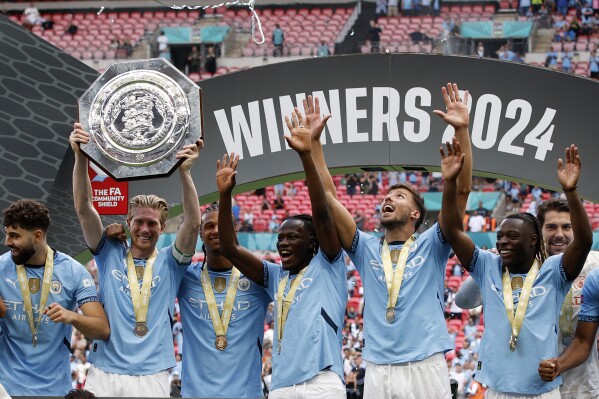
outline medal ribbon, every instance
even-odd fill
[[[302,280],[304,275],[308,268],[308,266],[299,272],[294,281],[292,282],[288,292],[284,299],[283,298],[285,288],[289,278],[288,274],[284,277],[283,277],[279,283],[276,299],[277,299],[276,307],[278,330],[277,332],[279,349],[280,348],[283,335],[284,326],[295,294]]]
[[[508,319],[512,329],[512,335],[514,348],[515,350],[515,343],[519,335],[523,322],[529,301],[531,289],[540,269],[538,261],[535,260],[527,275],[520,293],[518,305],[514,316],[513,294],[511,284],[511,279],[509,271],[505,267],[502,278],[503,292],[504,302]],[[511,340],[510,341],[510,345],[512,345]]]
[[[35,347],[37,343],[37,331],[41,322],[43,309],[45,309],[49,293],[52,277],[54,264],[53,262],[54,252],[48,245],[44,272],[37,320],[34,321],[33,309],[26,271],[23,264],[16,265],[16,269],[25,309],[31,332],[32,333],[33,345]]]
[[[147,316],[149,305],[151,289],[151,285],[153,277],[153,266],[159,251],[155,249],[153,253],[146,262],[142,281],[141,290],[140,289],[135,269],[133,257],[130,250],[127,255],[127,271],[130,291],[134,309],[135,318],[137,323],[145,323],[147,320]]]
[[[573,322],[572,324],[573,310],[572,298],[573,296],[572,289],[571,287],[565,298],[560,314],[559,326],[560,330],[562,336],[573,336]]]
[[[217,336],[226,336],[232,312],[233,306],[237,291],[240,274],[239,270],[234,267],[232,269],[224,305],[223,306],[222,317],[219,313],[218,308],[207,268],[207,266],[203,268],[201,275],[201,281],[214,330]]]
[[[394,309],[398,298],[402,282],[407,259],[408,258],[409,250],[414,241],[414,237],[410,237],[410,239],[404,243],[397,262],[395,271],[394,273],[392,263],[389,246],[386,240],[384,241],[381,254],[385,278],[389,295],[387,309]]]

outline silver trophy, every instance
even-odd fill
[[[128,180],[157,177],[170,175],[182,161],[175,158],[176,153],[186,145],[195,143],[203,135],[200,88],[186,76],[162,58],[112,64],[92,85],[78,101],[80,123],[90,135],[90,142],[81,146],[83,152],[95,163],[116,180]]]

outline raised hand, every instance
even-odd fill
[[[553,359],[548,359],[540,362],[538,370],[540,376],[542,380],[549,382],[553,381],[559,374],[557,358],[551,358]]]
[[[180,167],[182,171],[189,171],[193,165],[193,164],[198,157],[200,151],[204,146],[203,139],[198,139],[197,143],[187,145],[183,147],[183,149],[176,153],[176,159],[185,159],[183,163],[182,163]]]
[[[446,88],[442,87],[442,94],[447,111],[435,110],[432,112],[442,118],[446,123],[452,126],[456,129],[461,128],[468,127],[469,123],[469,113],[468,108],[469,94],[466,90],[463,100],[460,97],[457,84],[452,84],[448,83]]]
[[[90,135],[83,130],[83,126],[79,123],[74,123],[74,129],[71,133],[69,139],[70,144],[73,151],[77,154],[81,153],[80,144],[87,144],[90,139]]]
[[[462,169],[464,163],[464,159],[465,155],[461,151],[459,143],[454,136],[451,145],[448,141],[446,144],[447,149],[447,153],[446,155],[442,147],[440,147],[440,153],[442,161],[441,166],[442,175],[445,180],[456,179],[460,173]]]
[[[284,138],[292,149],[299,153],[306,153],[311,151],[311,143],[310,120],[305,118],[297,108],[295,108],[290,120],[286,115],[285,120],[291,134],[292,135],[285,135]]]
[[[235,176],[237,173],[236,169],[239,161],[239,155],[235,155],[235,153],[231,153],[231,155],[224,154],[222,161],[217,159],[217,169],[216,178],[217,186],[219,193],[230,193],[236,185]]]
[[[315,141],[319,141],[322,133],[327,122],[331,117],[331,115],[321,116],[320,112],[319,99],[317,98],[314,99],[310,94],[307,100],[305,99],[303,100],[304,112],[311,128],[311,138]]]
[[[564,190],[569,191],[576,189],[577,183],[580,176],[581,162],[577,147],[573,144],[565,149],[565,155],[566,160],[565,165],[562,159],[558,159],[558,165],[557,170],[558,180]]]

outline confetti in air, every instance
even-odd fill
[[[204,10],[211,8],[215,9],[224,6],[238,5],[239,6],[247,6],[252,14],[251,25],[251,32],[252,38],[256,44],[262,44],[265,42],[265,38],[262,27],[261,22],[259,17],[254,9],[255,4],[255,0],[250,0],[247,2],[242,2],[238,0],[217,4],[211,4],[203,6],[201,5],[194,6],[186,5],[176,5],[168,6],[172,9],[177,10],[183,10],[185,9],[194,10],[202,8]],[[257,29],[260,35],[260,39],[255,38],[255,32]],[[159,3],[166,6],[165,4],[158,0],[153,0]]]
[[[105,7],[103,5],[97,13],[98,16],[104,11]]]

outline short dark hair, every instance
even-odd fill
[[[284,218],[281,224],[282,224],[286,221],[291,221],[295,220],[303,222],[304,226],[306,226],[308,230],[308,233],[314,237],[316,247],[315,252],[319,249],[319,243],[318,238],[316,234],[316,230],[313,223],[313,219],[311,215],[305,214],[294,214],[296,215],[291,215]]]
[[[84,389],[72,389],[66,396],[65,394],[65,399],[96,399],[96,396],[91,392]]]
[[[567,200],[559,198],[555,199],[551,199],[543,202],[537,207],[537,217],[542,227],[544,225],[546,213],[550,211],[555,211],[559,213],[564,212],[570,213],[570,209]]]
[[[415,230],[417,230],[423,222],[427,210],[426,210],[424,198],[421,193],[414,188],[411,184],[407,183],[401,183],[391,186],[387,191],[387,195],[392,191],[400,189],[404,189],[410,192],[413,198],[420,213],[420,216],[416,222],[415,226]]]
[[[48,209],[41,203],[34,200],[26,199],[22,199],[15,202],[3,210],[4,218],[3,227],[19,227],[28,230],[40,229],[45,233],[48,229],[51,222]]]

